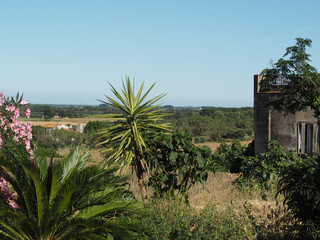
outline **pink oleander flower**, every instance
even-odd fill
[[[31,140],[32,138],[32,133],[31,132],[27,132],[26,136],[28,140]]]
[[[28,108],[25,112],[25,116],[27,119],[30,118],[30,109]]]
[[[18,206],[15,201],[11,200],[11,202],[10,200],[8,205],[15,209],[19,208],[18,207]]]
[[[6,119],[1,118],[0,121],[0,126],[4,126],[6,123]]]
[[[20,103],[22,105],[26,105],[30,103],[28,102],[23,99],[22,100]]]
[[[16,117],[17,119],[20,115],[20,111],[19,108],[16,108],[14,112],[15,119]]]
[[[13,138],[13,139],[15,142],[19,142],[19,140],[18,136],[15,135]]]
[[[10,112],[14,112],[16,108],[14,105],[9,105],[7,106],[6,106],[5,110]]]
[[[25,139],[27,140],[24,140],[25,145],[27,150],[29,151],[31,147],[31,144],[29,139]]]

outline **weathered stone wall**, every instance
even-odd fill
[[[318,124],[317,118],[314,117],[313,112],[310,110],[298,112],[295,114],[285,114],[266,106],[267,102],[277,97],[278,92],[259,92],[259,83],[262,77],[256,74],[254,77],[254,123],[255,145],[255,155],[266,151],[266,144],[268,140],[277,140],[284,148],[287,151],[291,150],[296,151],[298,150],[298,127],[299,123],[306,123],[313,124],[313,152],[319,152],[318,133]]]

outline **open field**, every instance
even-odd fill
[[[30,120],[34,126],[42,126],[46,125],[50,123],[57,123],[61,125],[73,125],[82,124],[84,127],[88,122],[93,121],[113,121],[113,119],[109,118],[93,118],[89,117],[83,118],[64,118],[54,117],[54,118],[47,121],[43,120],[33,119]],[[28,122],[23,120],[22,122]]]

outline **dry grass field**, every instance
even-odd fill
[[[201,146],[207,146],[211,149],[212,153],[214,153],[216,149],[220,146],[221,143],[219,142],[205,142],[207,143],[202,143],[196,144],[194,145]],[[251,140],[247,141],[241,141],[241,144],[245,146],[249,146],[247,145],[249,144],[253,141]],[[233,142],[226,142],[226,144],[230,144]]]
[[[113,121],[113,119],[107,118],[88,118],[90,117],[82,118],[65,118],[53,117],[55,118],[48,120],[50,121],[40,120],[33,120],[31,119],[32,124],[35,126],[42,126],[46,125],[50,123],[57,123],[60,125],[74,125],[81,124],[84,126],[90,121]],[[28,122],[26,121],[21,121],[24,122]]]

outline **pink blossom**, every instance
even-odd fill
[[[30,145],[30,140],[28,139],[27,138],[24,142],[27,150],[29,150],[31,146],[30,147],[31,143]]]
[[[1,120],[0,126],[4,126],[6,123],[7,122],[6,119],[1,118],[0,120]]]
[[[9,206],[13,207],[11,208],[17,209],[18,207],[18,206],[15,201],[11,200],[10,202],[9,200]]]
[[[28,102],[23,99],[22,100],[20,103],[22,105],[26,105],[30,103]]]
[[[0,148],[3,144],[3,141],[1,135],[0,136]]]
[[[30,109],[28,108],[25,112],[25,116],[27,119],[30,118]]]
[[[18,136],[15,135],[13,138],[14,141],[19,142],[19,140]]]
[[[6,106],[5,110],[10,112],[14,112],[16,108],[14,105],[9,105],[7,106]]]
[[[26,127],[28,131],[32,131],[32,123],[31,122],[27,122]]]
[[[14,114],[15,118],[18,118],[20,115],[19,107],[18,109],[17,107],[14,111]]]
[[[32,138],[32,133],[31,132],[27,132],[26,137],[27,135],[27,139],[31,140]]]
[[[19,134],[19,138],[24,138],[26,134],[26,132],[22,129],[21,129]]]

